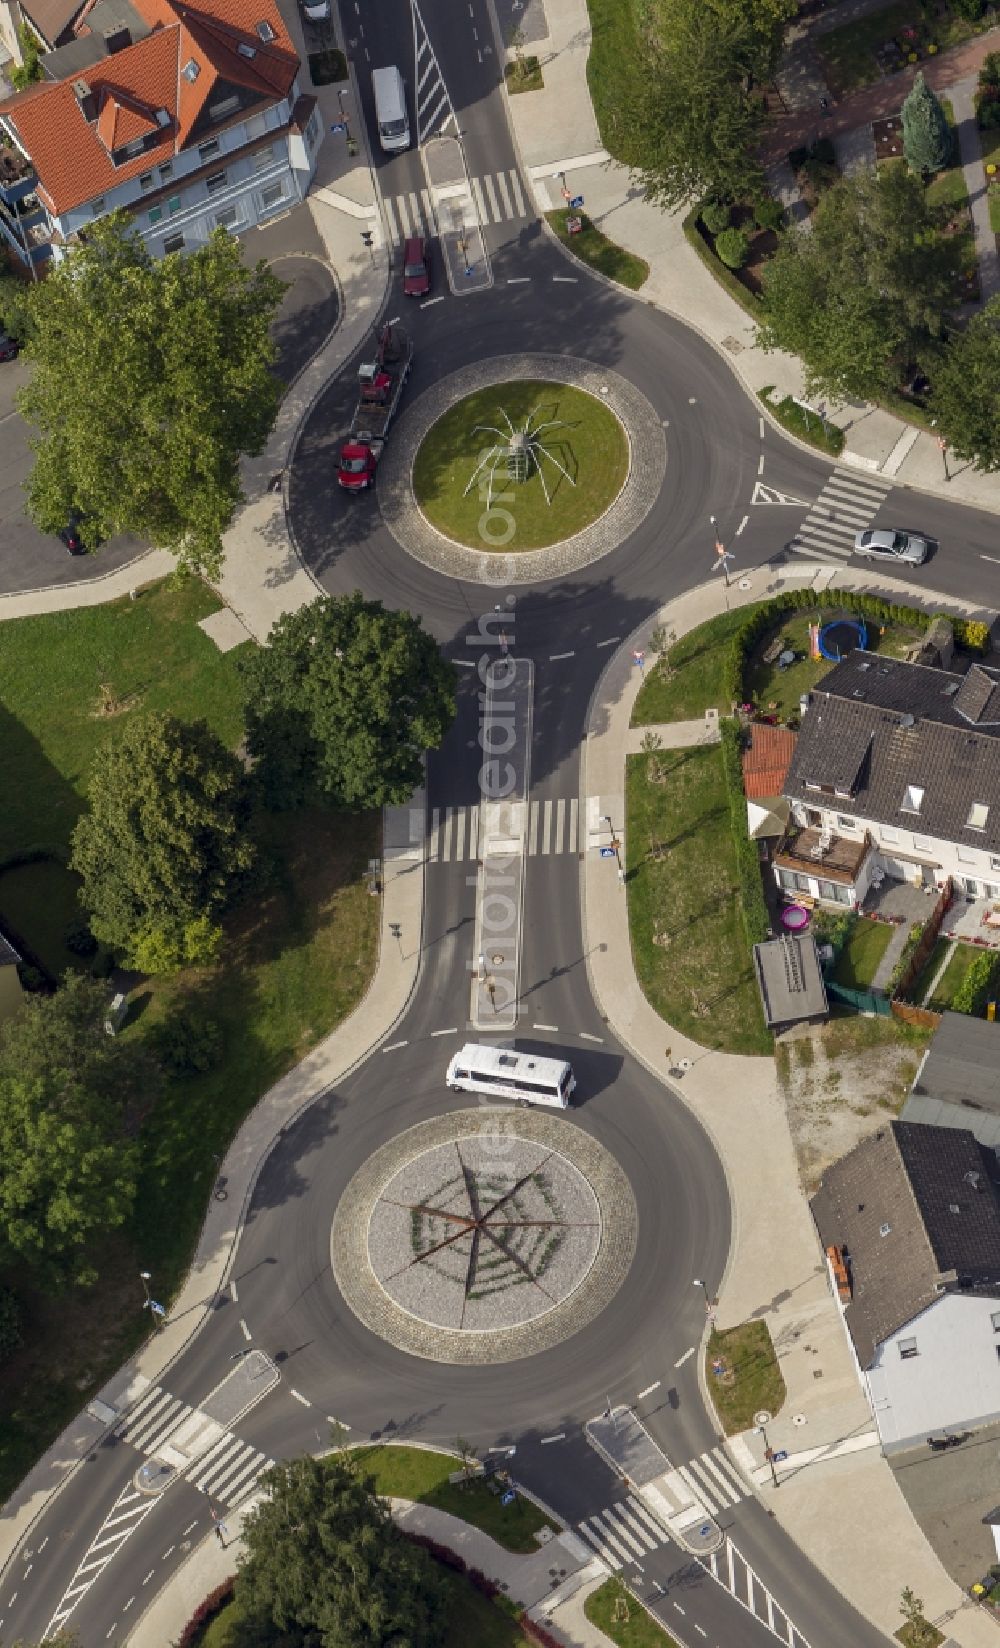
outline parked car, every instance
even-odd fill
[[[928,539],[918,535],[890,529],[867,529],[856,533],[853,552],[861,558],[871,560],[885,560],[911,565],[919,565],[925,562],[929,553]]]
[[[403,291],[406,296],[424,296],[429,292],[431,284],[427,245],[423,238],[416,236],[406,240],[403,257]]]
[[[19,352],[19,342],[5,333],[0,333],[0,361],[7,361],[15,359]]]
[[[71,514],[65,526],[59,531],[58,535],[70,555],[81,555],[87,553],[80,534],[79,520],[76,514]]]
[[[331,18],[331,7],[330,0],[300,0],[302,11],[305,18],[312,22],[325,22]]]

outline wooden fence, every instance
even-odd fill
[[[905,998],[922,971],[936,942],[943,919],[953,899],[953,885],[950,876],[946,881],[927,921],[920,939],[913,951],[909,963],[893,991],[893,1010],[897,1002],[905,1004]],[[908,1022],[922,1022],[915,1019]],[[934,1019],[927,1022],[938,1022]]]

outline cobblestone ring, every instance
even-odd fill
[[[431,1360],[468,1365],[510,1361],[536,1354],[564,1341],[592,1321],[612,1299],[628,1273],[636,1248],[637,1216],[633,1192],[619,1163],[583,1130],[562,1118],[486,1105],[420,1124],[379,1148],[351,1180],[335,1213],[331,1236],[332,1269],[344,1300],[364,1325],[400,1350]]]
[[[423,393],[399,418],[380,463],[377,493],[383,520],[400,547],[429,568],[447,575],[499,587],[565,577],[610,553],[630,537],[653,508],[661,489],[666,468],[667,449],[663,427],[649,400],[623,376],[576,357],[522,354],[494,357],[458,370]],[[432,425],[458,401],[475,392],[515,380],[537,380],[567,384],[596,397],[618,417],[629,443],[629,471],[617,497],[598,519],[579,532],[547,548],[509,554],[465,548],[445,536],[429,523],[416,501],[411,477],[417,453]]]

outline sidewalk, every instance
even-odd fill
[[[859,1384],[805,1198],[799,1190],[797,1166],[773,1060],[713,1053],[686,1039],[660,1019],[642,996],[632,962],[626,900],[604,862],[591,855],[581,869],[585,950],[594,997],[618,1038],[703,1122],[724,1167],[731,1199],[733,1228],[728,1268],[720,1290],[716,1321],[721,1329],[752,1318],[763,1318],[770,1329],[787,1389],[785,1405],[767,1429],[771,1447],[789,1451],[774,1491],[756,1432],[735,1439],[735,1449],[770,1511],[823,1574],[867,1617],[891,1635],[899,1626],[898,1597],[911,1584],[926,1601],[928,1617],[948,1621],[947,1631],[962,1648],[995,1648],[994,1627],[951,1581],[915,1523],[877,1444],[872,1416]],[[726,594],[717,582],[703,586],[666,606],[626,640],[608,665],[591,702],[580,782],[582,795],[623,796],[632,709],[643,679],[632,663],[632,649],[646,647],[657,623],[679,636],[719,612]],[[913,593],[875,574],[839,572],[826,583],[829,567],[786,571],[758,570],[728,592],[731,605],[746,604],[823,574],[825,588],[896,587],[902,600]],[[957,605],[948,598],[921,592],[922,604]],[[683,741],[706,726],[693,721],[680,726]],[[589,942],[599,931],[602,945]]]
[[[656,304],[713,343],[751,394],[770,384],[782,395],[805,396],[803,368],[796,358],[780,353],[765,354],[754,345],[754,321],[715,279],[682,234],[683,213],[665,213],[647,203],[627,171],[602,152],[585,77],[591,32],[586,0],[544,0],[549,36],[535,45],[545,76],[545,88],[508,99],[512,127],[541,212],[561,203],[548,181],[554,171],[567,170],[567,185],[584,196],[587,215],[606,235],[650,263],[651,275],[634,300]],[[898,484],[933,493],[966,505],[1000,513],[1000,475],[979,473],[966,464],[946,483],[935,437],[878,408],[852,403],[831,411],[830,417],[847,435],[840,463],[892,475]],[[877,116],[882,106],[894,112],[910,87],[913,71],[907,71],[851,97],[823,121],[823,132],[833,137]],[[923,65],[929,82],[939,89],[974,74],[987,50],[1000,48],[1000,34],[996,30]],[[794,142],[817,135],[818,114],[806,120],[800,114],[773,128],[767,156],[781,162]],[[620,287],[623,303],[634,298]]]
[[[502,1585],[508,1595],[548,1628],[568,1648],[609,1648],[608,1638],[585,1618],[583,1602],[608,1576],[603,1564],[571,1534],[557,1537],[532,1554],[520,1555],[507,1551],[487,1535],[455,1517],[431,1507],[402,1500],[392,1500],[393,1516],[405,1531],[422,1534],[458,1553],[465,1561]],[[235,1572],[244,1548],[241,1533],[243,1519],[253,1502],[226,1517],[231,1536],[224,1549],[211,1534],[204,1538],[134,1626],[128,1638],[129,1648],[159,1648],[176,1641],[198,1604],[216,1587]]]

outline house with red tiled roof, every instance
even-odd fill
[[[155,256],[199,247],[217,227],[239,234],[304,199],[314,168],[323,128],[314,97],[301,93],[298,56],[275,0],[88,0],[74,23],[74,38],[42,60],[47,78],[0,103],[0,161],[5,151],[30,169],[33,213],[5,211],[0,193],[0,231],[20,257],[59,256],[97,219],[123,207]]]

